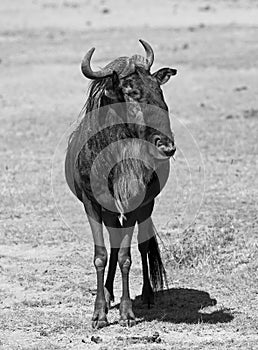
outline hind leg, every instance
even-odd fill
[[[142,263],[143,277],[142,300],[143,304],[147,304],[149,309],[151,304],[153,305],[154,303],[154,294],[153,290],[151,286],[149,275],[148,258],[147,258],[149,250],[149,246],[150,238],[148,240],[147,235],[147,233],[151,235],[152,223],[151,218],[150,218],[143,222],[144,223],[139,224],[138,242],[138,248],[140,252],[141,256]],[[145,240],[141,241],[144,236]]]
[[[148,260],[147,255],[148,257],[150,238],[156,233],[153,230],[153,226],[151,216],[153,210],[154,202],[153,200],[151,203],[141,209],[138,213],[137,222],[138,220],[138,248],[140,252],[141,256],[142,263],[143,277],[142,300],[143,304],[147,304],[149,309],[151,304],[154,304],[154,293],[150,282],[149,273]]]
[[[112,248],[111,246],[110,254],[109,265],[107,277],[106,279],[104,291],[105,291],[105,296],[107,304],[108,309],[110,309],[111,303],[113,300],[114,302],[114,296],[113,287],[116,270],[118,259],[118,254],[119,248]]]

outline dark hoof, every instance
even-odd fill
[[[120,325],[125,327],[127,326],[131,327],[135,325],[136,324],[135,317],[135,316],[132,310],[132,303],[130,299],[122,300],[120,303],[120,319],[119,323]]]
[[[105,327],[108,325],[108,322],[105,311],[104,313],[102,308],[101,310],[95,310],[92,319],[92,328],[97,329]]]
[[[107,305],[105,300],[100,300],[96,299],[95,303],[95,307],[92,319],[92,327],[95,329],[102,328],[108,325],[108,322],[106,314],[107,314],[108,310]]]
[[[136,323],[135,319],[127,319],[123,320],[125,319],[120,319],[119,322],[120,325],[124,327],[131,327],[136,325]]]
[[[92,321],[92,328],[94,329],[98,329],[103,328],[107,326],[108,326],[108,322],[107,319],[105,320],[100,320]]]

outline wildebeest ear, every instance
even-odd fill
[[[110,98],[113,99],[117,99],[117,94],[119,87],[120,83],[118,74],[114,71],[111,77],[111,79],[105,90],[105,95]]]
[[[177,74],[177,70],[176,69],[168,68],[163,68],[152,74],[152,77],[156,78],[156,79],[160,85],[165,84],[170,78],[172,76]]]

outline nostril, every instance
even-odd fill
[[[161,138],[159,136],[155,136],[153,140],[154,145],[157,147],[163,146],[162,145]]]

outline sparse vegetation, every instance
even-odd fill
[[[207,350],[224,349],[257,350],[258,336],[257,286],[258,282],[257,236],[258,230],[257,205],[258,190],[257,165],[258,58],[257,27],[241,23],[237,25],[225,25],[219,15],[225,3],[190,2],[196,7],[212,6],[212,11],[201,11],[202,17],[211,13],[217,21],[216,25],[185,23],[167,27],[163,25],[138,27],[130,22],[131,28],[96,29],[97,15],[114,27],[113,18],[116,8],[102,1],[95,10],[95,2],[67,1],[54,2],[26,1],[26,12],[24,3],[12,0],[18,8],[11,8],[8,1],[1,2],[0,27],[0,61],[2,89],[0,93],[1,116],[0,141],[1,156],[0,189],[0,348],[4,350],[83,349],[161,349],[203,349]],[[178,68],[178,77],[171,86],[164,87],[166,99],[173,116],[185,124],[198,144],[205,169],[205,188],[204,199],[198,215],[190,227],[182,230],[178,223],[189,192],[189,171],[184,160],[190,143],[179,128],[175,131],[178,148],[175,165],[177,170],[175,180],[169,183],[154,215],[154,221],[162,241],[161,248],[168,275],[169,290],[157,293],[155,306],[149,310],[142,306],[140,298],[142,278],[139,254],[135,245],[132,250],[133,262],[130,282],[138,324],[129,329],[118,326],[118,308],[121,291],[121,281],[119,271],[115,283],[115,303],[109,314],[110,327],[96,331],[91,330],[91,319],[96,290],[96,280],[93,262],[91,233],[81,206],[70,194],[63,178],[63,162],[66,142],[54,151],[58,141],[76,117],[85,101],[86,83],[79,73],[81,55],[94,44],[101,46],[99,67],[114,58],[135,51],[135,42],[139,37],[146,38],[155,47],[157,67],[165,64]],[[242,4],[241,11],[256,11],[253,1],[244,1],[230,2],[230,11]],[[91,31],[78,30],[78,26],[91,20]],[[176,1],[173,10],[178,17],[181,5]],[[110,9],[108,14],[101,12],[105,8]],[[177,203],[176,211],[170,208]],[[57,207],[65,221],[60,218]]]

